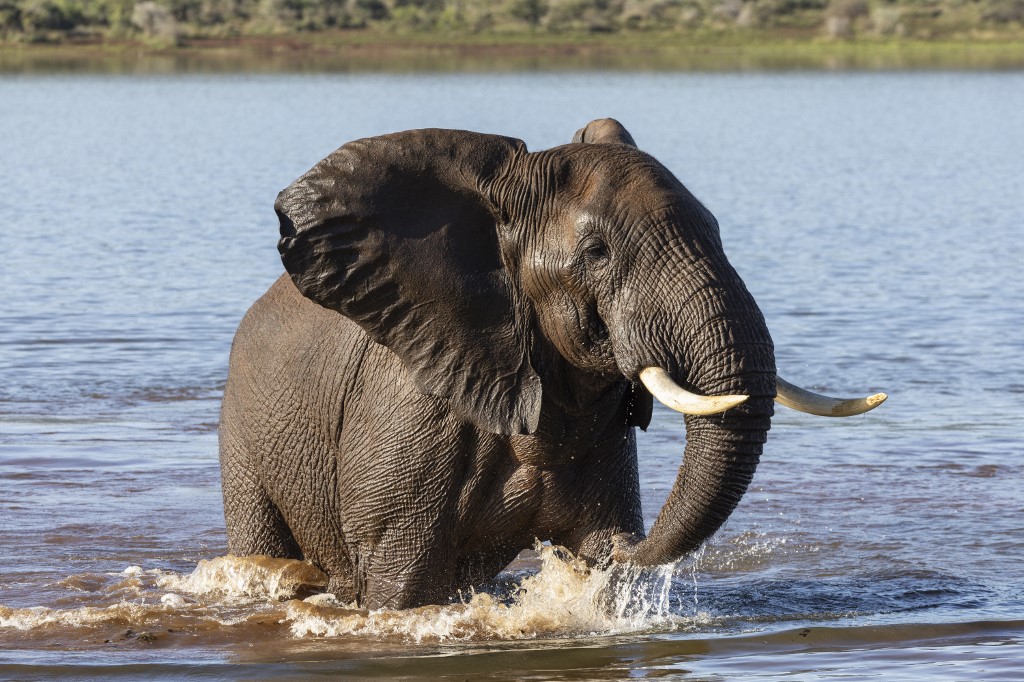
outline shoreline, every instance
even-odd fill
[[[182,40],[179,46],[162,46],[135,40],[72,39],[54,43],[0,43],[0,74],[61,73],[279,73],[479,71],[620,70],[655,71],[912,70],[1024,70],[1024,41],[1012,34],[987,36],[983,39],[954,38],[929,40],[888,37],[835,40],[814,36],[748,31],[676,33],[672,32],[467,34],[403,33],[363,30],[333,30],[317,32],[229,37],[195,37]]]

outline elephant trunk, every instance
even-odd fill
[[[663,310],[653,318],[671,321],[646,333],[638,331],[644,365],[648,357],[669,373],[675,382],[708,396],[735,394],[750,396],[743,403],[719,415],[686,416],[686,443],[684,459],[675,483],[647,539],[619,551],[616,556],[643,565],[657,565],[672,562],[695,550],[721,527],[741,499],[753,477],[769,430],[775,392],[775,367],[773,346],[764,319],[743,283],[726,262],[715,269],[716,274],[697,291],[680,292],[671,299],[685,301],[682,311]]]
[[[659,565],[674,561],[696,550],[723,525],[745,492],[755,472],[767,433],[767,417],[745,416],[730,416],[722,418],[688,416],[684,461],[672,490],[647,538],[628,550],[628,559],[640,565]]]

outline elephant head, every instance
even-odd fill
[[[279,195],[276,205],[281,227],[280,253],[294,283],[305,296],[350,318],[401,359],[420,391],[447,399],[455,413],[494,434],[532,434],[538,429],[548,393],[566,394],[565,383],[583,382],[592,394],[620,393],[631,405],[630,423],[646,427],[650,417],[650,392],[671,407],[688,413],[685,464],[648,538],[618,545],[617,557],[648,565],[669,562],[695,549],[721,526],[744,494],[759,460],[777,398],[830,413],[863,409],[865,402],[844,403],[808,394],[777,379],[772,342],[762,314],[723,252],[716,219],[662,164],[635,147],[631,135],[615,121],[604,118],[577,132],[575,143],[531,154],[519,140],[464,131],[418,130],[355,141],[336,150]]]

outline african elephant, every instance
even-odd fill
[[[230,552],[308,559],[330,576],[329,591],[370,608],[402,608],[448,600],[457,590],[490,579],[537,538],[560,544],[593,563],[615,559],[649,566],[670,562],[696,549],[723,524],[746,490],[762,452],[776,398],[821,413],[862,412],[883,397],[842,402],[804,392],[777,380],[772,340],[759,308],[724,255],[716,219],[664,166],[638,148],[619,122],[604,118],[585,127],[571,144],[532,153],[516,138],[454,130],[415,130],[350,142],[325,158],[278,195],[279,249],[287,272],[247,312],[234,339],[221,415],[220,454]],[[642,523],[634,426],[646,429],[652,414],[652,395],[687,414],[685,458],[672,491],[648,537]]]

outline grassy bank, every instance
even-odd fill
[[[7,71],[56,70],[150,71],[171,70],[352,70],[605,68],[678,69],[851,68],[1024,68],[1024,0],[0,0],[0,68]]]
[[[139,38],[74,37],[52,42],[8,41],[0,44],[0,72],[104,72],[129,73],[196,72],[493,71],[545,70],[558,69],[662,70],[911,69],[1024,69],[1024,40],[1014,32],[927,39],[886,36],[867,36],[837,40],[808,31],[759,30],[627,31],[612,33],[576,32],[539,32],[483,33],[402,31],[363,29],[332,29],[319,31],[237,36],[201,35],[181,38],[172,45]]]

